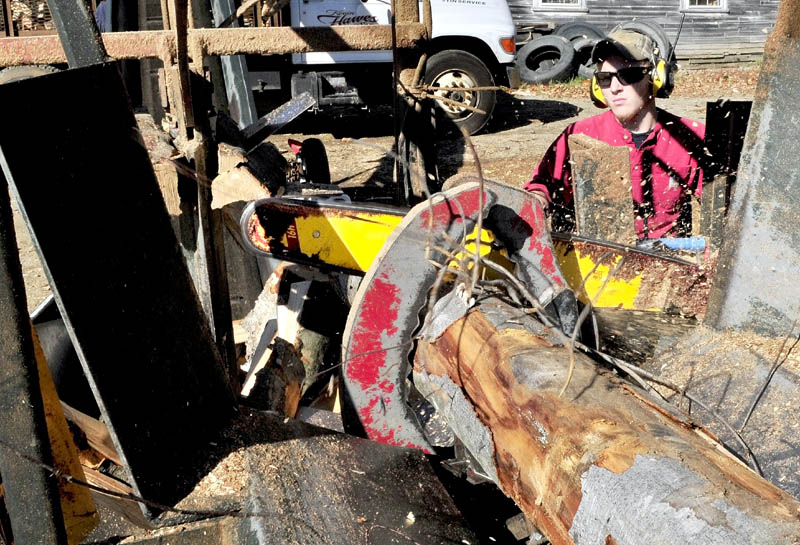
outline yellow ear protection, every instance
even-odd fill
[[[665,98],[668,96],[667,87],[667,82],[669,78],[668,70],[669,72],[668,64],[662,59],[657,59],[654,65],[654,67],[651,73],[652,87],[652,93],[654,97]]]
[[[602,93],[602,90],[599,85],[595,76],[592,75],[590,86],[590,97],[595,106],[599,108],[604,108],[608,106]]]
[[[663,98],[667,98],[671,92],[674,85],[671,65],[662,59],[656,59],[655,63],[650,75],[652,86],[652,93],[654,97]],[[590,97],[596,107],[603,108],[608,106],[595,76],[593,74],[590,85]]]

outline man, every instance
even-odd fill
[[[661,73],[654,72],[659,60],[653,40],[642,34],[629,30],[614,30],[592,50],[592,60],[596,67],[594,79],[609,110],[570,125],[549,148],[525,188],[537,195],[540,202],[553,210],[553,230],[570,230],[574,227],[569,146],[568,135],[584,134],[613,146],[630,147],[632,194],[635,230],[639,239],[687,236],[691,234],[691,218],[690,197],[701,193],[704,126],[700,123],[677,117],[655,106],[655,95],[658,85],[664,77],[662,60]]]

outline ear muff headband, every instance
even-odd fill
[[[654,97],[663,98],[667,98],[671,92],[673,87],[671,70],[671,66],[662,59],[658,59],[655,63],[650,75],[652,83],[652,93]],[[590,98],[597,107],[604,108],[608,106],[603,95],[602,90],[597,82],[596,77],[592,76],[590,87]]]

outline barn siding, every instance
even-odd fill
[[[718,56],[724,52],[734,55],[752,53],[759,54],[776,20],[779,0],[728,0],[728,11],[724,13],[699,13],[687,12],[677,49],[678,59],[705,55]],[[573,21],[586,21],[596,25],[606,32],[619,23],[639,18],[654,19],[663,27],[672,41],[677,34],[681,19],[680,0],[653,0],[649,1],[619,0],[586,0],[586,11],[574,11],[550,9],[546,11],[534,8],[535,0],[507,0],[518,29],[533,25],[542,27],[548,23],[558,25]]]

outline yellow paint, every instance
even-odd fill
[[[329,264],[363,272],[367,271],[390,234],[403,219],[401,215],[377,214],[365,211],[336,215],[310,215],[306,217],[297,217],[295,221],[298,242],[301,253],[308,257]],[[494,257],[498,253],[492,250],[491,244],[495,238],[489,230],[482,230],[480,252],[483,257],[491,253]],[[467,258],[475,253],[476,228],[467,238]],[[449,266],[456,268],[465,255],[459,252]],[[291,228],[289,234],[283,236],[281,242],[290,247],[289,237],[295,236]]]
[[[35,358],[37,366],[47,426],[54,466],[61,471],[85,482],[86,479],[78,458],[78,452],[67,424],[35,327],[31,323]],[[88,488],[72,483],[59,480],[58,484],[62,511],[69,545],[74,545],[82,541],[99,523],[99,517],[95,509],[94,501]]]
[[[316,215],[296,218],[297,234],[300,251],[308,257],[318,259],[326,263],[358,271],[366,271],[385,242],[389,235],[402,220],[404,216],[387,214],[377,214],[366,212],[359,212],[340,215]],[[284,235],[282,242],[290,247],[288,237]]]
[[[610,279],[601,293],[600,290],[606,278],[622,258],[621,254],[611,256],[592,273],[587,279],[582,290],[578,292],[583,278],[590,273],[596,263],[590,255],[581,255],[579,249],[559,241],[554,244],[559,265],[568,284],[577,294],[579,299],[585,303],[596,298],[594,306],[600,308],[616,308],[646,310],[660,310],[637,308],[636,301],[644,275],[640,274],[628,280],[614,278]]]
[[[465,247],[467,252],[460,252],[456,255],[454,260],[450,262],[449,266],[455,268],[459,268],[459,263],[465,259],[470,260],[467,268],[471,270],[476,248],[475,242],[477,238],[477,226],[468,237],[467,235]],[[490,254],[494,255],[498,252],[492,250],[491,244],[496,240],[494,234],[490,231],[486,230],[482,230],[480,240],[480,256],[486,256]]]
[[[402,220],[404,216],[366,211],[356,211],[333,215],[318,214],[295,218],[296,230],[290,228],[289,235],[283,235],[282,242],[291,247],[288,237],[296,235],[301,253],[312,259],[357,271],[366,272],[391,233]],[[596,307],[644,310],[660,310],[649,308],[640,308],[635,304],[643,279],[641,274],[627,280],[612,278],[594,302]],[[596,264],[590,255],[581,255],[578,249],[564,242],[555,241],[556,257],[569,286],[577,292],[583,279]],[[618,253],[599,266],[586,281],[578,296],[585,303],[597,296],[605,279],[621,258]],[[504,250],[494,250],[491,245],[495,238],[489,230],[482,230],[480,253],[511,270],[514,265],[508,260]],[[474,254],[476,231],[467,237],[467,254],[460,253],[449,263],[451,267],[458,268],[459,261]],[[487,270],[488,276],[497,277],[496,273]]]

